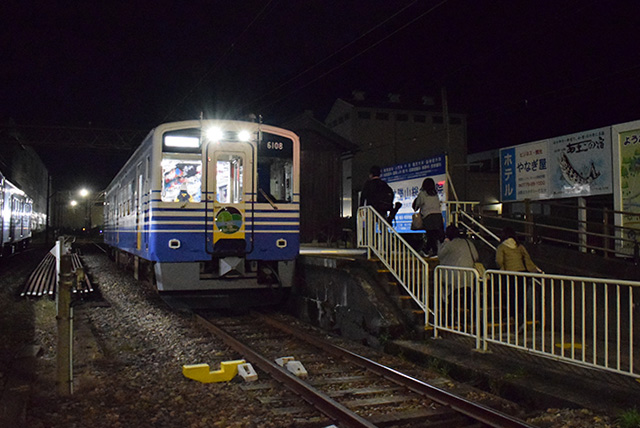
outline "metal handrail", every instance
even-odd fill
[[[405,290],[425,313],[425,325],[428,325],[429,315],[434,313],[430,308],[429,291],[429,265],[420,255],[379,213],[369,206],[365,206],[358,209],[356,226],[358,247],[367,249],[367,256],[370,260],[372,252],[379,259]]]
[[[458,218],[462,217],[476,227],[491,237],[496,241],[499,242],[500,238],[466,212],[463,211],[459,213]],[[467,232],[467,233],[472,235],[483,241],[483,242],[494,250],[496,249],[496,246],[490,242],[465,222],[459,222],[458,227],[462,226]]]
[[[640,220],[640,214],[632,212],[614,210],[607,208],[597,208],[542,201],[524,201],[525,205],[524,219],[518,219],[486,214],[482,215],[482,222],[486,224],[490,220],[500,221],[523,225],[525,230],[521,232],[524,236],[536,241],[541,240],[564,244],[577,245],[584,251],[600,251],[607,257],[613,255],[633,258],[637,264],[640,260],[640,228],[616,225],[611,221],[614,214]],[[543,207],[557,208],[567,210],[573,210],[575,214],[563,217],[534,213],[532,209],[533,204]],[[603,220],[597,222],[581,217],[580,213],[592,215]],[[555,232],[574,235],[575,239],[571,240],[566,237],[550,236]],[[554,222],[559,223],[563,221],[569,221],[571,225],[567,227],[550,224]],[[603,241],[599,246],[592,241]]]

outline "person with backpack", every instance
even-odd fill
[[[393,205],[394,193],[393,189],[384,181],[380,178],[381,170],[379,166],[375,165],[370,168],[369,174],[369,178],[365,183],[362,190],[360,200],[360,206],[372,206],[385,220],[389,221],[389,213],[393,211],[394,207]]]

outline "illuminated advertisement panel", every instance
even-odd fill
[[[447,160],[446,155],[439,155],[439,156],[406,163],[384,168],[381,171],[381,178],[388,183],[390,187],[394,190],[395,195],[394,204],[399,201],[402,205],[396,216],[393,226],[398,233],[423,233],[423,231],[412,231],[410,227],[411,223],[411,217],[413,213],[412,202],[417,196],[421,187],[423,180],[428,177],[432,178],[435,181],[441,203],[447,201],[446,164]],[[443,214],[446,208],[443,203]]]
[[[621,252],[630,255],[634,253],[634,242],[640,238],[640,121],[636,121],[612,126],[611,132],[613,145],[614,185],[614,208],[617,212],[615,218],[615,224],[626,229],[618,231],[619,236],[629,240],[619,244],[617,249]]]
[[[610,138],[610,128],[606,127],[550,139],[549,174],[549,198],[561,198],[607,194],[612,193],[611,136]]]
[[[612,185],[611,138],[609,128],[601,128],[506,148],[500,150],[501,198],[503,202],[513,201],[555,199],[606,194],[612,193]]]

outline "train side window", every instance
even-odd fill
[[[243,159],[241,155],[235,154],[225,154],[218,155],[216,162],[216,200],[221,203],[238,203],[244,200],[244,196],[243,181],[244,183]]]
[[[264,133],[262,138],[259,142],[258,149],[259,158],[258,165],[258,202],[268,202],[267,196],[271,202],[287,203],[293,202],[293,141],[285,137],[268,133]]]

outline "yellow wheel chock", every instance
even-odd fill
[[[223,382],[229,381],[237,375],[238,371],[238,365],[245,363],[245,360],[234,360],[232,361],[223,361],[220,365],[220,370],[214,371],[210,371],[210,366],[206,364],[183,365],[182,372],[185,377],[204,383]]]

